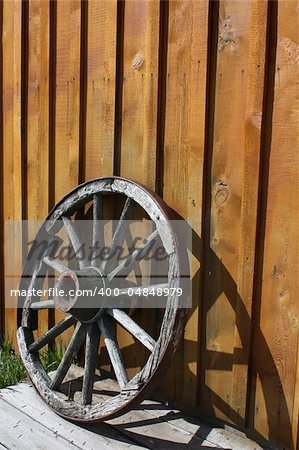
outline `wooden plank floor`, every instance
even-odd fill
[[[120,417],[105,423],[84,426],[75,425],[59,417],[46,406],[40,398],[33,387],[26,381],[13,386],[0,390],[0,449],[16,449],[20,450],[53,449],[57,450],[70,449],[80,449],[84,450],[101,449],[170,449],[176,450],[193,448],[208,449],[257,450],[262,448],[242,434],[231,429],[214,428],[187,417],[180,412],[160,403],[149,400],[143,402],[141,406]]]

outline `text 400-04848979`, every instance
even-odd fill
[[[125,294],[131,297],[136,295],[145,297],[150,296],[165,296],[174,295],[181,296],[183,292],[182,288],[170,287],[171,288],[165,287],[152,288],[142,287],[136,288],[128,288]],[[117,288],[112,289],[108,287],[107,289],[102,288],[98,290],[97,294],[105,296],[122,296],[123,294],[121,289]]]

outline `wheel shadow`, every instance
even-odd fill
[[[92,432],[120,442],[138,445],[142,448],[155,449],[171,449],[175,450],[182,449],[218,449],[220,446],[208,439],[209,434],[213,428],[199,423],[191,419],[186,419],[182,412],[173,412],[171,411],[166,414],[159,415],[159,410],[170,409],[160,404],[155,404],[142,405],[132,410],[123,416],[120,424],[111,423],[87,424],[79,425],[83,428],[87,429]],[[182,419],[193,425],[198,425],[198,429],[194,432],[186,432],[184,429],[171,424],[171,420]],[[136,419],[141,409],[146,415],[148,412],[148,418]],[[155,409],[156,417],[150,412]]]
[[[215,416],[215,408],[231,420],[228,426],[234,426],[265,446],[272,445],[278,441],[278,415],[284,431],[283,444],[286,448],[294,448],[291,419],[279,372],[258,321],[261,298],[255,298],[255,322],[249,315],[242,299],[238,293],[237,284],[213,250],[209,247],[205,255],[205,261],[209,260],[209,268],[217,268],[217,272],[221,274],[221,287],[212,269],[209,282],[210,290],[203,293],[202,302],[199,304],[199,296],[193,303],[188,316],[190,318],[198,306],[200,307],[201,315],[198,339],[193,341],[185,339],[179,349],[172,366],[168,371],[173,373],[179,370],[184,379],[189,380],[191,386],[199,385],[199,392],[191,393],[195,398],[196,407],[191,410],[187,408],[189,413],[223,427],[226,422],[218,420]],[[209,350],[206,341],[208,313],[221,294],[224,294],[236,315],[236,326],[243,348],[235,348],[233,354]],[[207,385],[205,375],[207,370],[228,371],[232,372],[234,367],[239,364],[249,365],[246,410],[245,419],[222,398]],[[268,429],[268,440],[254,426],[255,406],[255,389],[258,375],[260,381],[265,403]],[[154,399],[168,402],[175,407],[181,408],[185,406],[182,394],[179,403],[160,389],[156,389]],[[198,261],[202,262],[202,256],[200,251],[202,247],[201,238],[192,230],[193,242],[191,251]],[[193,286],[202,288],[203,278],[202,268],[193,277]],[[258,350],[254,355],[257,369],[262,367],[261,373],[255,370],[250,359],[252,355],[247,348],[250,339],[250,346]],[[135,344],[122,348],[124,360],[130,360]],[[279,410],[276,415],[273,409],[273,391],[276,391],[279,404]],[[198,368],[199,381],[189,369],[189,363],[196,363]],[[169,385],[169,377],[165,376],[167,382]]]
[[[288,448],[295,448],[292,435],[292,425],[287,403],[279,373],[265,337],[261,329],[259,321],[261,302],[260,289],[256,289],[258,294],[254,299],[255,303],[254,317],[251,318],[242,299],[238,293],[237,284],[222,262],[210,247],[205,249],[204,259],[201,253],[202,243],[198,235],[192,229],[192,254],[201,263],[200,270],[193,276],[193,286],[199,286],[203,297],[194,302],[189,314],[189,318],[198,306],[200,311],[200,323],[197,341],[184,340],[175,362],[184,372],[184,378],[191,380],[191,385],[199,381],[199,386],[196,410],[199,416],[211,420],[219,425],[226,422],[215,419],[215,407],[227,416],[236,427],[246,432],[248,436],[266,445],[276,443],[279,438],[277,429],[279,421],[284,432],[283,445]],[[221,294],[224,294],[236,315],[236,326],[243,348],[235,348],[233,354],[224,353],[208,350],[207,335],[208,313]],[[210,389],[206,382],[205,375],[207,370],[228,371],[233,371],[233,366],[239,364],[247,364],[249,368],[245,419],[215,392]],[[254,427],[256,385],[258,375],[260,381],[265,403],[268,429],[268,440]],[[198,368],[199,380],[189,370],[189,363],[196,363]],[[205,290],[203,270],[209,270],[209,290]],[[221,273],[221,286],[213,268],[217,268],[217,274]],[[255,364],[253,366],[251,350],[254,344],[254,351]],[[272,409],[274,404],[279,406],[277,413]],[[277,395],[276,404],[273,401],[273,391]],[[208,267],[203,266],[208,260]],[[250,340],[250,350],[247,349]],[[263,368],[260,373],[257,368]],[[192,360],[187,358],[193,356]],[[204,398],[204,409],[202,404]]]

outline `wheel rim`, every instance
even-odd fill
[[[45,301],[37,302],[27,297],[22,308],[22,323],[17,332],[20,353],[29,376],[36,389],[49,406],[62,416],[75,421],[101,421],[120,415],[141,402],[157,380],[159,373],[167,367],[169,361],[177,347],[185,322],[186,310],[180,307],[180,297],[168,295],[164,315],[158,337],[156,341],[120,308],[105,308],[94,312],[87,319],[74,312],[75,299],[54,298],[51,304]],[[153,233],[160,238],[168,256],[168,287],[179,287],[181,282],[180,271],[183,258],[186,262],[186,253],[183,248],[179,248],[178,242],[169,220],[174,218],[166,205],[154,194],[144,187],[131,181],[117,177],[112,177],[90,181],[76,188],[60,201],[51,212],[39,233],[54,237],[63,222],[74,249],[80,244],[74,225],[70,217],[81,207],[91,201],[93,202],[93,219],[95,224],[100,216],[100,197],[106,194],[121,194],[126,196],[119,223],[129,217],[130,204],[137,204],[146,212],[156,227]],[[99,282],[106,283],[106,277],[120,274],[123,268],[119,267],[106,274],[106,262],[99,269],[95,264],[85,260],[79,261],[79,271],[70,270],[45,256],[39,261],[26,260],[24,273],[33,273],[30,279],[22,279],[20,290],[40,286],[49,266],[61,272],[57,283],[65,283],[70,279],[78,288],[78,280],[84,271],[99,271]],[[95,362],[101,333],[103,335],[106,347],[120,390],[119,394],[101,403],[92,404],[95,375]],[[111,323],[117,323],[127,330],[149,350],[150,354],[143,368],[129,380],[122,361],[121,352]],[[74,324],[75,329],[55,376],[50,378],[41,364],[38,351]],[[83,377],[81,403],[63,397],[59,391],[73,359],[85,339],[85,368]],[[53,303],[58,310],[71,313],[37,340],[34,340],[33,330],[36,326],[36,312],[46,307],[53,307]],[[116,227],[112,239],[110,250],[115,243],[119,227]],[[97,235],[97,229],[94,224],[93,233],[93,243]]]

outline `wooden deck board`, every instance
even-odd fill
[[[141,406],[122,416],[105,423],[80,426],[69,422],[61,418],[48,408],[40,398],[33,387],[27,382],[23,382],[0,391],[0,450],[17,448],[21,450],[29,448],[46,449],[50,448],[61,449],[119,449],[127,448],[134,449],[146,448],[151,449],[180,449],[189,448],[214,449],[223,448],[235,450],[257,450],[262,448],[242,434],[229,429],[212,428],[208,425],[187,417],[180,410],[175,410],[161,403],[150,400],[143,402]]]
[[[62,450],[66,448],[74,449],[78,447],[72,444],[71,440],[65,438],[59,434],[38,422],[25,413],[8,404],[5,400],[1,399],[0,402],[0,407],[4,414],[1,414],[0,429],[1,441],[7,448],[25,449],[29,450],[33,448],[39,449],[54,448],[58,450]]]
[[[66,440],[76,442],[76,446],[81,449],[113,448],[114,443],[116,448],[124,448],[137,449],[141,447],[130,444],[133,443],[115,430],[110,430],[110,427],[105,424],[100,424],[94,425],[88,429],[84,426],[78,426],[61,418],[57,415],[49,408],[45,404],[40,398],[33,387],[28,383],[19,383],[19,384],[0,391],[0,402],[3,401],[16,408],[16,418],[19,412],[24,413],[30,417],[34,417],[37,422],[46,426],[51,432],[55,432],[59,435],[63,435]]]

